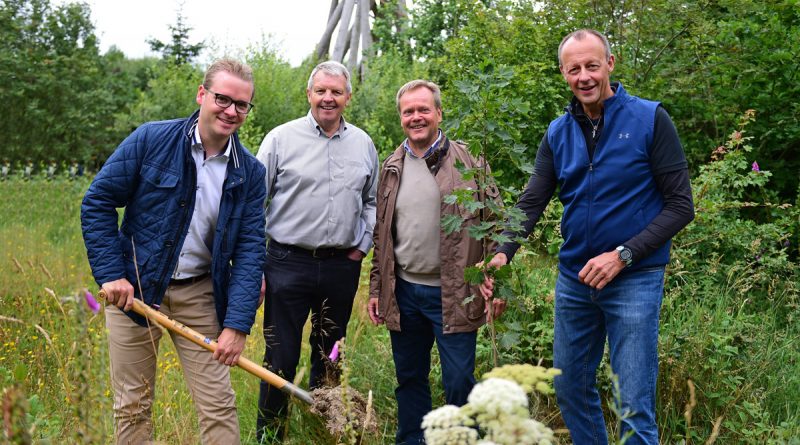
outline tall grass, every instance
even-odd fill
[[[0,182],[0,289],[0,391],[16,395],[28,416],[23,422],[32,433],[30,438],[39,443],[111,443],[113,435],[112,399],[105,327],[103,313],[96,315],[87,310],[79,291],[83,288],[96,289],[87,260],[80,231],[79,210],[82,197],[89,183],[87,178],[74,181],[59,179],[54,181],[14,179]],[[395,426],[394,374],[387,332],[370,326],[362,314],[368,277],[364,270],[347,341],[351,370],[350,385],[363,393],[373,390],[380,434],[364,438],[363,445],[393,443]],[[156,440],[171,444],[199,443],[196,415],[171,341],[165,336],[160,345],[153,417]],[[243,443],[255,443],[255,425],[259,380],[239,368],[233,368],[232,380],[237,399]],[[325,430],[324,424],[300,404],[294,404],[290,416],[288,444],[323,444],[336,442]],[[260,310],[246,347],[245,356],[258,362],[262,360],[264,348],[262,329],[263,314]],[[308,346],[305,342],[302,363],[308,364]]]
[[[79,205],[89,181],[85,180],[0,180],[0,317],[0,402],[8,412],[28,414],[11,422],[38,443],[111,443],[113,435],[112,399],[103,313],[95,315],[88,311],[78,291],[83,288],[95,289],[80,234]],[[657,412],[663,443],[704,443],[711,437],[719,444],[800,444],[800,332],[797,283],[786,283],[787,277],[765,275],[770,292],[754,293],[750,287],[754,270],[726,269],[721,264],[722,285],[711,279],[715,264],[704,261],[702,270],[686,267],[688,241],[680,241],[670,269],[661,322],[661,365]],[[516,299],[498,323],[501,363],[551,363],[554,260],[547,256],[521,252],[515,261],[513,280]],[[366,259],[347,337],[350,385],[365,395],[372,390],[379,432],[363,438],[364,445],[393,443],[396,426],[395,378],[388,333],[383,327],[372,327],[365,315],[368,263]],[[172,343],[164,337],[160,349],[153,418],[157,441],[173,444],[199,443],[196,417]],[[231,377],[237,397],[243,444],[254,444],[259,380],[235,367]],[[292,403],[286,444],[335,444],[338,440],[327,432],[323,422],[298,403]],[[564,444],[569,440],[552,398],[537,400],[534,415],[555,429]],[[264,349],[262,330],[263,313],[259,312],[244,355],[260,363]],[[476,375],[490,370],[491,349],[485,334],[479,337]],[[439,362],[434,349],[431,382],[435,407],[444,403]],[[612,399],[611,380],[599,371],[604,401]],[[305,341],[301,364],[308,366],[308,347]],[[695,390],[694,406],[690,405],[689,379]],[[614,417],[607,418],[613,436]],[[23,443],[25,433],[14,438]]]

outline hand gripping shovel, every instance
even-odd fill
[[[144,304],[141,300],[134,299],[133,311],[160,325],[166,329],[179,335],[212,352],[217,349],[217,342],[203,335],[198,332]],[[312,406],[313,402],[311,395],[305,391],[261,366],[240,355],[236,365],[282,391]],[[106,292],[100,289],[98,296],[106,301]]]

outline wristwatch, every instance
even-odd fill
[[[617,250],[619,260],[625,264],[628,268],[632,263],[632,251],[624,245],[619,245],[621,246],[616,247],[616,252]]]

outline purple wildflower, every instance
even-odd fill
[[[760,172],[760,169],[758,164],[755,160],[752,164],[752,171],[756,172]]]
[[[334,345],[331,352],[329,356],[329,359],[334,362],[337,361],[339,354],[339,342],[337,341]]]
[[[88,290],[84,291],[85,300],[87,304],[87,305],[92,312],[96,314],[98,313],[100,309],[100,305],[99,304],[93,296]]]

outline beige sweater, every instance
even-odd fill
[[[396,273],[403,279],[412,283],[441,287],[440,270],[440,216],[441,198],[437,182],[429,170],[424,159],[416,158],[406,153],[395,206],[395,237],[394,251],[397,267]]]

